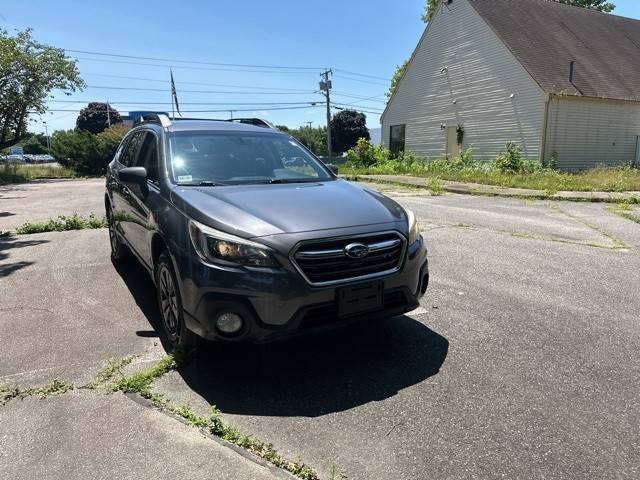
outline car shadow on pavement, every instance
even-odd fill
[[[125,283],[136,304],[149,323],[151,329],[136,331],[137,336],[147,338],[153,338],[157,337],[160,340],[165,351],[170,351],[170,346],[162,332],[160,313],[157,306],[155,288],[149,274],[139,262],[133,260],[125,263],[120,263],[112,262],[115,269]]]
[[[314,417],[345,410],[374,401],[382,400],[394,395],[400,390],[421,382],[438,373],[447,355],[449,343],[445,338],[410,317],[402,316],[369,324],[365,323],[312,337],[264,345],[231,345],[209,344],[178,371],[190,388],[225,413],[265,416],[303,416]]]

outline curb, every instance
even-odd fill
[[[603,203],[617,203],[624,201],[631,203],[640,203],[640,192],[590,192],[562,191],[550,194],[540,190],[508,188],[482,184],[473,184],[458,182],[451,182],[443,181],[443,190],[449,193],[469,195],[545,200]],[[383,183],[413,188],[427,189],[426,178],[407,176],[405,180],[396,176],[374,175],[346,175],[340,177],[349,180]]]

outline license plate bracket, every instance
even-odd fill
[[[352,316],[380,309],[383,305],[383,297],[384,287],[383,282],[376,282],[355,286],[342,288],[337,291],[338,303],[338,314],[340,318],[345,317]]]

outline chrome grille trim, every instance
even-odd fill
[[[384,277],[400,271],[404,263],[407,243],[406,238],[397,231],[384,231],[356,235],[337,237],[332,237],[303,241],[297,244],[290,253],[289,258],[294,267],[309,284],[315,286],[328,286]],[[343,241],[345,246],[352,242],[362,243],[369,247],[369,255],[353,262],[361,262],[356,269],[361,270],[368,268],[361,263],[366,263],[367,259],[371,260],[372,255],[383,255],[388,251],[392,258],[381,259],[381,264],[393,262],[397,254],[397,261],[389,268],[379,271],[351,277],[331,279],[322,281],[311,280],[302,266],[297,261],[310,262],[317,261],[319,265],[307,266],[307,268],[321,269],[323,260],[334,267],[340,267],[334,263],[349,260],[345,253],[344,248],[320,248],[314,251],[312,246]],[[381,237],[393,235],[397,237],[392,239],[387,238],[380,241],[375,241],[376,237]],[[332,271],[326,272],[313,273],[313,275],[329,275]],[[363,239],[370,239],[374,241],[368,242]],[[394,253],[399,247],[399,253]],[[342,270],[338,268],[337,273]]]

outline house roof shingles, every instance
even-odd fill
[[[545,92],[551,93],[625,100],[640,100],[640,21],[559,3],[551,0],[468,0]],[[570,64],[573,60],[575,64],[573,85],[570,81]]]

